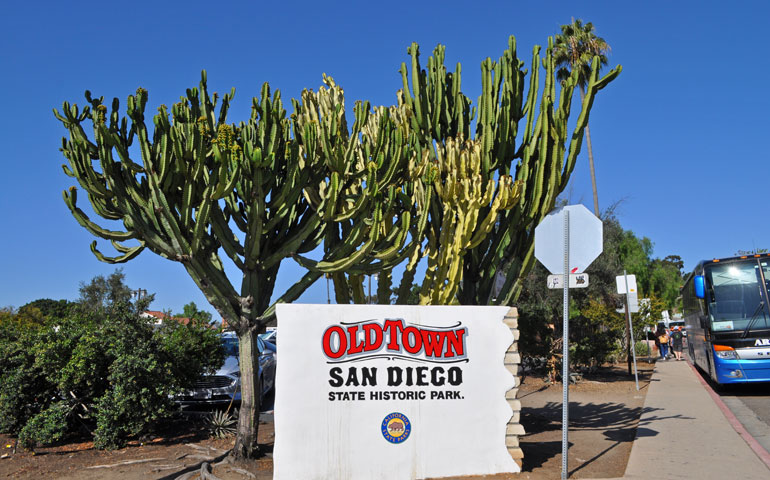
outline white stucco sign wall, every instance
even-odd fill
[[[276,384],[274,470],[274,479],[400,479],[490,474],[521,471],[506,449],[506,423],[513,413],[504,395],[515,383],[502,361],[514,337],[503,321],[508,307],[348,305],[277,305],[277,319],[280,338]]]

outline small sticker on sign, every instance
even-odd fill
[[[411,423],[407,417],[401,413],[395,412],[386,416],[382,422],[381,427],[382,435],[388,442],[396,444],[403,443],[409,436],[411,432]]]

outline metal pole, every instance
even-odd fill
[[[569,267],[569,211],[564,208],[564,260],[563,283],[563,359],[562,371],[563,393],[562,438],[562,480],[566,480],[569,474],[568,467],[568,433],[569,389],[569,327],[568,323],[569,315],[569,276],[570,272]]]
[[[646,342],[648,353],[648,364],[652,363],[651,360],[651,349],[649,337],[649,333],[646,329],[648,327],[645,327],[645,344]]]
[[[624,270],[624,277],[626,292],[626,309],[627,313],[628,325],[631,341],[631,349],[633,356],[634,368],[634,372],[637,392],[639,390],[638,375],[636,359],[635,351],[635,347],[631,317],[630,305],[629,296],[629,290],[626,270]]]

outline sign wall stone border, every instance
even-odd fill
[[[520,422],[521,402],[517,398],[520,383],[519,366],[521,362],[521,358],[518,348],[519,331],[518,328],[518,311],[516,307],[511,307],[504,318],[504,322],[510,329],[514,339],[513,342],[505,354],[504,363],[509,372],[513,375],[515,382],[514,387],[506,393],[506,398],[513,413],[507,424],[506,433],[506,446],[510,455],[519,466],[522,467],[523,457],[523,452],[520,447],[518,439],[526,433]]]

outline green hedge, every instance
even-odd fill
[[[0,431],[18,436],[20,443],[26,447],[56,442],[76,431],[91,431],[96,448],[116,448],[124,445],[128,438],[152,431],[162,421],[178,411],[171,396],[190,387],[203,374],[220,367],[225,358],[217,330],[197,321],[185,326],[173,321],[156,328],[149,320],[141,318],[130,304],[118,304],[105,311],[97,313],[76,310],[54,324],[30,326],[8,318],[0,319]]]

